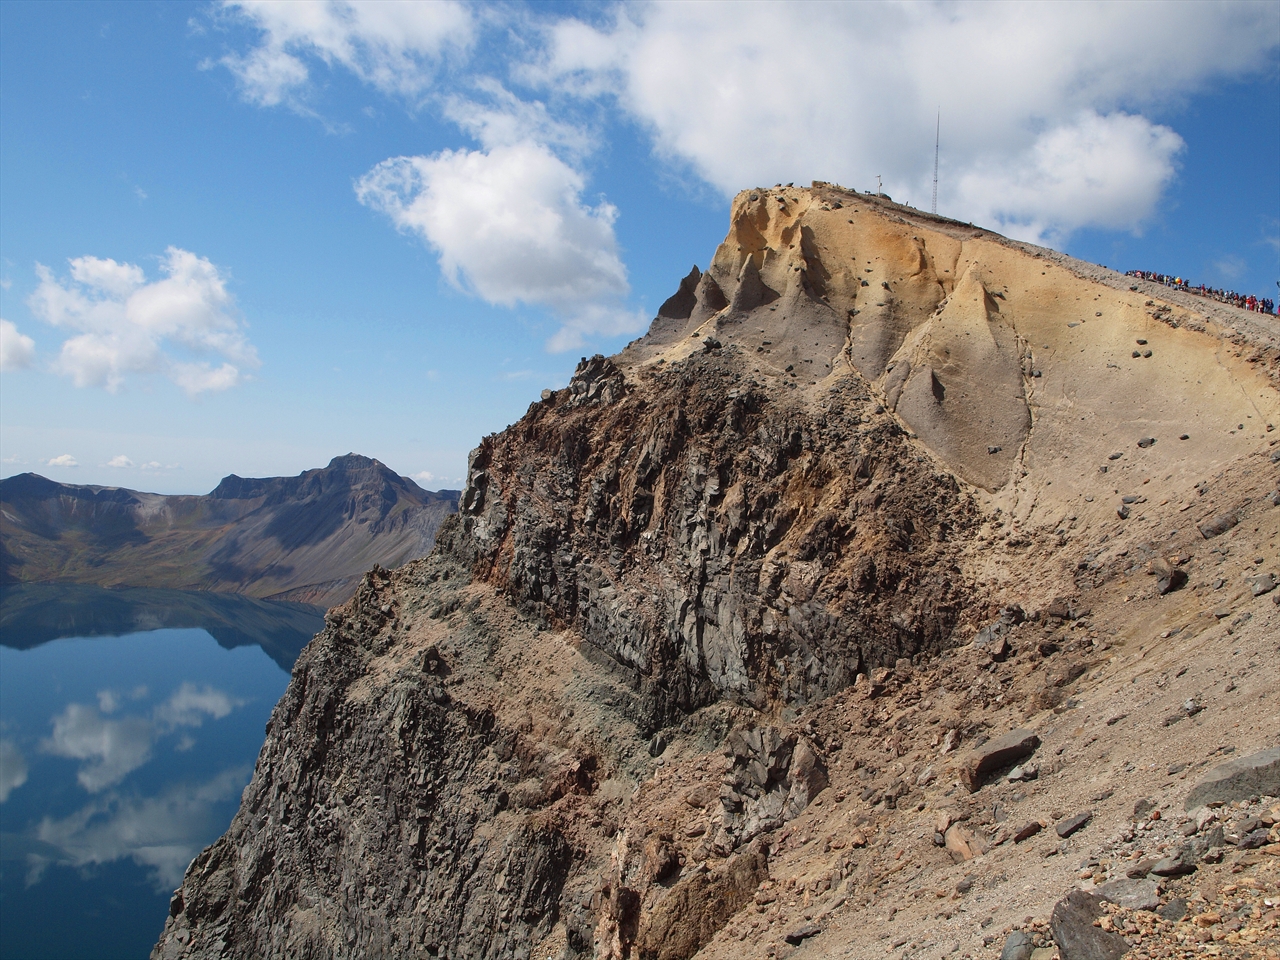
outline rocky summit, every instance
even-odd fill
[[[612,358],[584,358],[566,389],[545,392],[520,421],[474,450],[459,512],[441,527],[433,554],[391,572],[376,567],[300,656],[231,829],[189,866],[154,958],[584,958],[1035,957],[1278,956],[1280,782],[1280,607],[1275,603],[1280,529],[1280,331],[1274,321],[856,192],[818,183],[741,192],[733,201],[729,234],[704,272],[695,268],[659,311],[648,334]]]
[[[227,475],[208,496],[167,496],[122,488],[61,484],[29,472],[0,481],[0,583],[34,582],[226,592],[327,606],[350,599],[362,574],[374,564],[394,566],[429,552],[441,521],[457,507],[458,491],[428,492],[373,459],[349,453],[296,477],[253,479]]]

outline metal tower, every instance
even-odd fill
[[[935,143],[935,165],[933,181],[932,206],[931,210],[932,214],[937,215],[938,169],[939,152],[940,140],[940,108],[938,109]]]

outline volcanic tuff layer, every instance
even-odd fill
[[[230,474],[207,496],[166,496],[118,488],[61,484],[30,473],[0,480],[0,578],[5,582],[51,582],[218,591],[325,606],[345,601],[353,594],[360,575],[373,564],[393,566],[428,553],[442,519],[457,508],[457,491],[428,492],[374,460],[351,454],[333,459],[328,466],[287,478],[247,479]]]
[[[1280,615],[1267,589],[1243,584],[1276,568],[1277,332],[1272,321],[1136,284],[1118,274],[874,198],[821,184],[743,192],[733,201],[731,230],[705,274],[694,268],[642,338],[615,357],[583,359],[567,389],[546,392],[521,420],[474,451],[459,514],[442,526],[433,555],[392,572],[374,570],[300,657],[234,824],[190,866],[155,957],[881,957],[888,948],[995,956],[999,932],[1031,915],[1028,945],[1044,935],[1054,902],[1079,881],[1076,864],[1130,817],[1136,791],[1172,804],[1190,788],[1142,755],[1142,743],[1161,740],[1161,765],[1182,756],[1184,778],[1230,738],[1243,752],[1275,737]],[[982,745],[1017,744],[1014,782]],[[1089,807],[1050,844],[1025,839]]]

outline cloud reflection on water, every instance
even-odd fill
[[[87,792],[95,793],[115,784],[150,759],[153,731],[150,721],[141,717],[129,717],[119,720],[105,719],[93,705],[70,703],[63,712],[52,719],[53,735],[40,743],[44,751],[55,755],[89,762],[82,765],[77,774],[77,780]]]
[[[153,710],[151,717],[129,716],[111,720],[102,713],[113,713],[120,705],[120,697],[110,690],[98,691],[98,708],[88,704],[72,703],[52,718],[53,734],[41,742],[41,749],[54,755],[85,761],[77,773],[77,780],[86,791],[96,793],[116,784],[151,758],[153,744],[161,736],[179,727],[200,727],[206,718],[220,719],[245,702],[207,685],[200,687],[185,681],[168,699]],[[191,738],[186,736],[179,749],[189,749]]]
[[[28,769],[25,759],[17,745],[9,739],[0,739],[0,803],[5,802],[11,792],[21,786],[27,781]]]
[[[223,771],[210,780],[195,784],[171,784],[155,797],[123,797],[112,791],[61,820],[44,817],[34,831],[45,852],[28,854],[28,886],[39,881],[46,867],[55,862],[81,869],[128,857],[149,871],[157,892],[167,893],[180,884],[185,868],[213,836],[225,828],[225,814],[218,805],[239,795],[252,774],[252,765],[244,764]]]

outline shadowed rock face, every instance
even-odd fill
[[[612,360],[584,361],[573,381],[504,434],[487,438],[471,459],[471,478],[457,525],[441,532],[441,548],[530,613],[578,630],[587,642],[633,673],[643,693],[636,723],[649,732],[723,696],[758,705],[774,699],[799,705],[843,688],[864,667],[943,648],[966,592],[951,559],[951,542],[966,526],[972,509],[954,482],[911,454],[902,428],[884,415],[863,418],[875,406],[865,384],[853,376],[832,387],[821,410],[809,409],[752,372],[752,357],[730,348],[695,354],[626,379]],[[599,383],[614,383],[612,403],[591,397]]]
[[[349,598],[361,573],[374,563],[393,566],[430,551],[440,521],[456,508],[457,492],[430,493],[369,458],[352,455],[335,458],[327,467],[288,478],[250,479],[229,475],[207,496],[164,496],[121,489],[63,485],[29,473],[0,481],[4,544],[2,576],[5,582],[35,581],[231,592],[326,605]]]
[[[747,191],[734,199],[730,232],[706,271],[691,271],[644,336],[613,358],[583,358],[570,382],[474,450],[458,513],[442,525],[433,554],[390,572],[375,568],[300,657],[231,830],[191,865],[154,957],[666,958],[776,956],[781,940],[822,953],[844,927],[843,953],[858,955],[895,884],[926,890],[908,864],[984,857],[999,839],[974,803],[945,819],[933,844],[920,832],[919,813],[967,804],[954,788],[969,769],[979,792],[1011,788],[996,769],[1020,751],[966,769],[980,738],[1016,729],[1019,745],[1061,728],[1072,684],[1093,682],[1095,655],[1080,594],[1152,551],[1118,523],[1113,496],[1122,483],[1149,491],[1152,528],[1170,529],[1179,513],[1147,480],[1257,463],[1258,436],[1216,431],[1188,454],[1167,441],[1136,448],[1130,433],[1176,435],[1205,410],[1232,423],[1277,419],[1275,389],[1191,315],[1148,309],[1142,294],[1102,283],[1001,238],[833,187]],[[1014,600],[1026,605],[983,645],[965,643]],[[1197,406],[1158,379],[1164,363],[1211,401]],[[1134,335],[1152,341],[1157,361],[1140,369],[1126,359]],[[1257,478],[1249,474],[1248,524],[1261,524]],[[1051,773],[1046,749],[1040,778],[1087,776],[1069,765]],[[1279,353],[1259,341],[1257,356],[1272,365]]]

